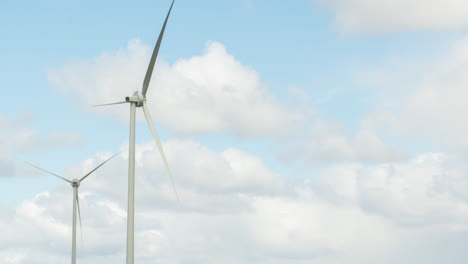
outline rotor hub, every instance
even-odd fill
[[[146,100],[145,96],[141,93],[142,92],[137,91],[133,94],[133,96],[128,97],[124,98],[126,99],[126,102],[136,103],[136,106],[139,107],[143,106],[143,104]]]
[[[80,183],[78,179],[73,179],[71,183],[72,187],[79,187],[80,185]]]

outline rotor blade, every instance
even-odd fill
[[[160,153],[162,159],[168,173],[174,191],[176,195],[178,202],[179,200],[178,194],[177,192],[173,178],[172,174],[168,165],[166,157],[157,133],[152,121],[152,119],[147,107],[146,102],[143,102],[143,108],[146,120],[151,131],[155,141]]]
[[[81,240],[83,243],[83,238],[82,225],[81,216],[79,200],[78,189],[80,188],[77,188],[76,192],[76,196],[75,198],[77,205],[79,221],[80,228]]]
[[[109,158],[103,162],[98,166],[91,171],[80,179],[79,182],[83,181],[83,180],[95,171],[106,163],[113,158],[119,154],[121,153],[119,151],[118,153]]]
[[[171,12],[175,0],[173,0],[165,20],[153,52],[146,74],[143,84],[142,90],[142,94],[145,95],[147,91],[151,78],[155,63],[160,47],[163,37],[167,22]]]
[[[54,173],[48,171],[32,164],[27,162],[24,162],[27,164],[35,168],[50,174],[59,178],[70,183],[71,183],[71,181],[61,176]]]
[[[123,102],[109,103],[105,104],[93,105],[90,107],[98,107],[112,105],[121,104],[128,103],[125,101],[121,101]]]

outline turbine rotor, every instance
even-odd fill
[[[146,101],[146,97],[140,91],[136,91],[133,95],[133,96],[126,97],[126,102],[135,103],[137,107],[142,107],[144,102]]]

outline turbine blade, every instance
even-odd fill
[[[143,102],[143,108],[146,120],[151,131],[154,139],[159,150],[162,159],[169,176],[171,183],[172,186],[178,201],[179,201],[179,197],[176,189],[172,174],[168,165],[166,157],[157,133],[152,121],[152,119],[147,107],[146,102]]]
[[[119,154],[121,153],[119,151],[118,153],[109,158],[103,162],[98,166],[91,171],[80,179],[79,182],[83,181],[83,180],[91,174],[102,166],[110,160]]]
[[[70,183],[71,183],[71,181],[61,176],[46,170],[32,164],[27,162],[24,162],[27,164],[31,166],[44,172],[48,173],[61,179]]]
[[[142,92],[143,95],[146,95],[151,78],[154,67],[163,37],[168,20],[175,0],[173,0],[165,20],[159,36],[156,44],[154,48],[152,56],[149,64],[148,67],[145,78],[143,83]]]
[[[121,101],[123,102],[109,103],[105,104],[93,105],[90,107],[98,107],[112,105],[121,104],[128,103],[125,101]]]
[[[83,244],[83,238],[82,225],[81,216],[79,200],[79,196],[78,192],[79,188],[77,188],[75,200],[76,200],[78,212],[79,221],[80,229],[81,241]]]

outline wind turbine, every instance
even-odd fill
[[[142,107],[147,122],[160,153],[161,157],[170,179],[173,188],[178,200],[178,196],[170,169],[163,149],[154,125],[149,111],[147,107],[146,99],[146,95],[152,75],[156,60],[170,14],[175,1],[173,0],[166,17],[151,57],[143,83],[141,92],[137,91],[131,96],[126,97],[125,101],[107,104],[95,105],[96,106],[100,106],[130,103],[130,125],[129,148],[128,188],[127,237],[127,241],[126,264],[134,264],[134,210],[135,188],[135,127],[136,107]]]
[[[78,189],[82,181],[99,168],[107,162],[119,154],[118,153],[103,162],[98,166],[88,173],[79,179],[70,180],[61,176],[51,172],[29,163],[26,163],[29,165],[44,172],[48,173],[61,179],[71,184],[73,188],[73,204],[72,237],[72,264],[76,264],[76,229],[77,211],[78,209],[78,214],[80,226],[80,232],[82,233],[81,221],[81,217],[79,201]]]

